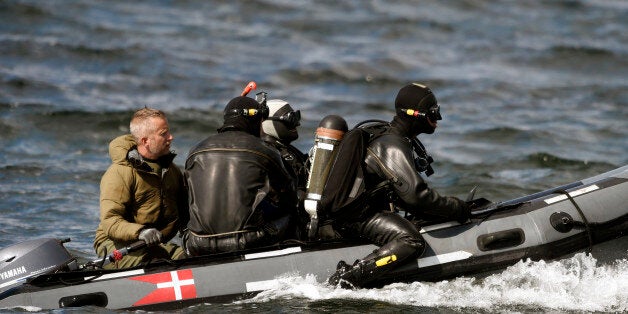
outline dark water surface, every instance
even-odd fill
[[[175,137],[176,163],[182,165],[190,147],[220,126],[222,107],[252,79],[273,98],[286,99],[304,115],[297,146],[304,150],[311,146],[318,121],[327,114],[342,114],[351,125],[365,119],[391,119],[396,91],[408,82],[419,81],[431,86],[441,105],[444,119],[434,135],[420,137],[436,160],[436,173],[428,181],[442,193],[463,197],[475,184],[479,186],[477,195],[496,201],[513,198],[601,173],[628,163],[628,1],[306,1],[272,0],[260,1],[24,1],[0,0],[0,247],[39,237],[71,237],[70,247],[82,256],[93,256],[91,245],[98,220],[98,183],[110,161],[106,149],[111,138],[126,132],[132,111],[146,105],[166,111]],[[330,290],[304,275],[287,276],[283,286],[246,301],[229,304],[206,304],[184,309],[184,313],[225,312],[434,312],[628,312],[628,250],[625,241],[609,245],[595,257],[575,256],[556,262],[522,263],[485,279],[462,278],[448,282],[407,284],[354,292]]]

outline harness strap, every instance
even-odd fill
[[[570,194],[565,190],[556,190],[555,192],[557,193],[564,194],[574,206],[577,210],[584,223],[585,229],[587,233],[589,244],[588,253],[590,254],[592,251],[593,244],[592,233],[590,227],[590,225],[586,217],[581,209]]]

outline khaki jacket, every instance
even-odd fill
[[[96,231],[94,247],[97,251],[104,240],[109,239],[116,243],[129,243],[137,240],[140,231],[145,228],[157,228],[163,235],[163,243],[167,242],[186,226],[189,217],[187,201],[187,194],[182,173],[172,161],[176,154],[161,157],[166,160],[159,162],[164,166],[160,171],[150,167],[160,168],[154,163],[146,163],[137,152],[135,141],[131,135],[123,135],[111,141],[109,151],[112,163],[103,176],[100,185],[100,223]]]

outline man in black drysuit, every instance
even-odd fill
[[[302,239],[306,236],[302,234],[306,227],[309,217],[302,207],[305,196],[309,170],[306,166],[308,156],[290,143],[297,140],[299,136],[297,128],[300,125],[301,115],[299,110],[294,110],[288,102],[280,99],[272,99],[267,102],[269,110],[269,115],[267,119],[262,122],[262,128],[261,137],[265,142],[278,150],[281,156],[285,166],[295,183],[299,205],[298,215],[295,217],[293,235],[294,239]]]
[[[252,98],[240,96],[229,101],[224,111],[224,122],[217,134],[208,137],[190,150],[185,166],[185,175],[188,186],[190,217],[185,242],[186,253],[190,256],[194,256],[212,253],[228,252],[273,244],[281,240],[290,226],[297,207],[296,193],[292,179],[287,171],[277,150],[265,144],[260,137],[261,122],[268,116],[268,108],[264,102],[260,104]]]
[[[425,243],[417,228],[409,221],[390,210],[391,204],[395,207],[420,216],[424,215],[463,222],[469,218],[469,209],[466,203],[458,198],[442,196],[428,186],[419,173],[416,165],[412,139],[421,133],[432,134],[437,126],[437,120],[442,120],[434,93],[424,85],[413,83],[400,89],[395,101],[396,114],[390,124],[384,123],[374,127],[369,132],[375,134],[369,142],[365,159],[366,169],[365,179],[367,188],[376,186],[385,181],[392,181],[389,190],[393,197],[388,199],[380,194],[376,197],[369,198],[367,202],[367,211],[358,222],[349,219],[334,222],[334,228],[344,237],[359,237],[368,239],[381,247],[351,266],[342,261],[338,262],[337,272],[330,277],[329,283],[336,286],[339,282],[345,288],[347,282],[354,286],[361,287],[378,278],[410,257],[417,257],[424,251]]]

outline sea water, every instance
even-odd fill
[[[439,101],[443,117],[435,134],[419,136],[435,160],[435,174],[426,181],[441,194],[463,197],[476,185],[477,195],[498,202],[569,183],[628,164],[628,2],[608,0],[521,1],[357,1],[260,0],[250,1],[70,1],[0,0],[0,248],[38,237],[72,238],[67,245],[79,257],[94,258],[92,242],[99,219],[99,179],[110,163],[107,146],[111,139],[127,132],[132,111],[147,105],[166,111],[174,137],[175,163],[183,165],[189,149],[220,126],[224,105],[252,79],[272,98],[285,99],[302,112],[303,120],[295,146],[306,152],[313,143],[313,133],[321,118],[330,113],[344,116],[351,126],[365,119],[391,120],[396,90],[413,80],[430,85]],[[308,274],[286,274],[281,285],[250,299],[227,304],[201,304],[179,312],[520,312],[626,312],[626,244],[613,242],[593,256],[576,255],[555,261],[523,261],[507,270],[483,277],[428,283],[397,284],[378,289],[350,291],[336,290],[316,283]]]

